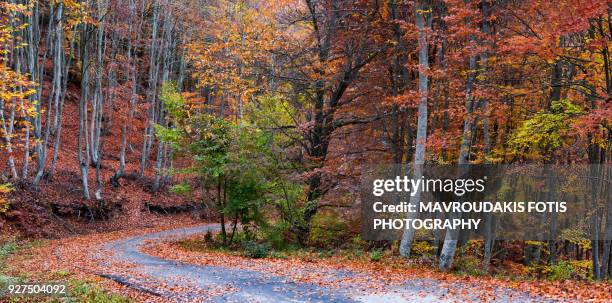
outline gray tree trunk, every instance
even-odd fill
[[[26,123],[25,129],[24,140],[24,150],[23,163],[21,175],[21,179],[26,179],[28,175],[28,171],[30,154],[29,150],[30,148],[30,123]],[[21,62],[23,62],[23,52],[20,48],[16,57],[16,71],[22,72]],[[24,102],[24,98],[20,96],[20,115],[25,118],[27,115],[25,109]],[[20,94],[23,94],[23,87],[19,85],[19,90]]]
[[[173,59],[174,59],[173,52],[174,45],[173,40],[172,15],[169,13],[164,16],[162,49],[163,51],[162,80],[162,86],[169,80]],[[165,151],[168,145],[158,139],[155,176],[153,187],[153,191],[158,191],[161,187],[164,166],[163,164]],[[166,126],[165,119],[165,107],[163,102],[159,102],[159,107],[157,115],[159,124],[165,126]]]
[[[147,125],[144,130],[143,143],[141,158],[140,175],[144,176],[145,171],[150,150],[152,146],[153,138],[153,127],[155,122],[157,85],[158,77],[158,44],[157,40],[160,9],[159,5],[154,1],[153,5],[152,28],[152,33],[149,57],[150,55],[149,78],[147,96],[147,102],[150,103],[148,119]]]
[[[607,203],[606,210],[604,238],[602,260],[600,276],[601,280],[608,278],[608,279],[612,278],[612,273],[610,270],[612,267],[612,262],[611,258],[612,252],[612,205],[609,203]],[[609,185],[604,185],[602,180],[602,186],[605,186],[606,188],[602,190],[605,196],[601,200],[611,201],[612,192]],[[609,180],[611,173],[612,168],[608,164],[603,168],[604,172],[604,179]]]
[[[483,257],[483,267],[488,271],[493,251],[495,236],[495,217],[490,213],[485,214],[485,233]],[[484,117],[483,120],[483,137],[485,164],[489,164],[490,163],[489,159],[491,147],[489,129],[488,100],[486,98],[482,100],[482,109]],[[482,11],[484,19],[482,26],[482,31],[488,38],[491,34],[491,29],[489,20],[491,9],[490,4],[483,2],[482,7]],[[488,63],[489,53],[486,49],[481,55],[481,61],[482,69],[486,76],[488,76]]]
[[[28,45],[26,49],[27,61],[27,69],[30,75],[30,80],[35,83],[41,83],[39,77],[38,55],[40,38],[39,19],[39,5],[37,1],[26,1],[27,4],[32,5],[32,10],[27,18],[28,22],[26,33],[26,38]],[[39,124],[41,113],[40,94],[42,86],[38,85],[36,88],[36,93],[30,97],[30,102],[36,102],[35,110],[38,114],[35,119],[30,119],[34,127],[34,135],[36,139],[40,139],[40,129]],[[30,154],[29,149],[29,142],[30,132],[28,131],[26,135],[26,152],[24,156],[25,161],[23,174],[22,178],[27,178]],[[38,143],[36,146],[38,152]]]
[[[102,2],[98,0],[97,5],[98,16],[99,22],[97,36],[96,63],[96,81],[92,109],[91,129],[92,133],[91,137],[92,143],[91,142],[92,161],[95,165],[96,188],[95,195],[96,200],[100,201],[103,200],[102,193],[102,184],[100,171],[102,159],[103,145],[101,133],[103,126],[104,104],[106,99],[103,93],[103,74],[106,72],[104,62],[104,56],[106,40],[105,31],[106,21],[105,17],[107,7],[104,7]],[[110,70],[110,75],[114,72]]]
[[[52,178],[55,173],[56,166],[59,155],[61,140],[63,117],[63,113],[66,96],[68,80],[68,73],[72,64],[72,58],[74,54],[73,50],[74,50],[76,44],[75,41],[75,36],[73,35],[70,42],[70,53],[67,60],[66,56],[62,56],[64,62],[63,67],[62,93],[57,115],[58,118],[55,130],[55,134],[53,152],[52,160],[49,172],[49,177]]]
[[[469,161],[469,157],[472,138],[472,126],[473,120],[471,116],[473,112],[475,104],[472,94],[474,84],[476,77],[476,58],[475,54],[472,54],[469,59],[469,67],[468,78],[466,88],[466,115],[464,122],[463,133],[458,162],[461,171],[464,171],[468,169]],[[448,270],[452,265],[457,246],[459,235],[459,230],[453,229],[448,229],[446,233],[441,252],[439,262],[439,270]],[[452,213],[448,216],[453,219],[462,217],[459,214]]]
[[[90,36],[88,33],[89,26],[84,23],[81,26],[81,80],[81,96],[79,104],[79,128],[78,141],[77,160],[80,167],[83,191],[83,194],[86,199],[90,199],[90,196],[88,182],[88,173],[89,159],[88,142],[87,115],[89,95],[89,70],[90,66],[89,49],[89,42]]]
[[[53,35],[50,30],[48,37],[50,42],[52,34],[56,40],[53,43],[53,73],[52,88],[47,105],[47,109],[46,113],[44,138],[41,143],[39,139],[37,145],[38,169],[32,184],[36,188],[44,175],[47,156],[47,149],[51,131],[57,121],[59,102],[62,92],[62,85],[63,42],[63,29],[62,16],[63,6],[60,1],[55,9],[55,14],[53,14],[53,5],[52,8],[52,20],[49,25],[49,30],[54,25]],[[40,118],[38,118],[36,133],[40,133],[41,123]],[[51,122],[52,105],[54,105],[54,121],[56,122]]]
[[[413,169],[413,179],[420,179],[423,174],[423,166],[425,162],[425,149],[427,137],[428,85],[428,76],[427,74],[429,70],[428,47],[427,35],[428,25],[426,13],[429,9],[424,3],[420,2],[416,7],[416,24],[419,32],[418,36],[419,46],[419,88],[420,100],[418,108],[417,134],[416,139],[416,146]],[[414,238],[415,230],[411,228],[406,228],[403,233],[399,249],[401,255],[407,258],[410,256],[411,246]],[[414,205],[418,204],[421,196],[420,190],[410,197],[410,204]],[[407,215],[408,219],[413,219],[417,217],[418,213],[409,213]]]

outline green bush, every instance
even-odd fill
[[[361,250],[365,247],[367,243],[362,239],[360,235],[357,235],[352,238],[351,239],[349,243],[348,248],[356,250]]]
[[[4,267],[4,263],[6,258],[10,255],[16,252],[19,248],[18,244],[14,242],[8,242],[6,243],[1,245],[0,248],[0,268]]]
[[[549,280],[556,281],[566,280],[571,278],[572,274],[574,271],[574,269],[570,263],[565,261],[561,261],[557,263],[550,266],[549,267],[549,271],[548,276]]]
[[[568,261],[562,260],[557,263],[550,265],[546,267],[545,272],[549,280],[554,281],[561,281],[571,279],[577,279],[588,280],[592,278],[592,263],[589,261],[580,261],[572,260]]]
[[[120,295],[108,293],[107,291],[91,283],[83,281],[74,280],[70,282],[70,297],[69,302],[77,302],[100,303],[126,303],[130,302],[129,299]]]
[[[417,255],[415,256],[431,257],[437,248],[433,246],[428,242],[426,241],[417,241],[419,242],[415,242],[412,246],[412,254]]]
[[[282,252],[277,251],[273,251],[270,253],[270,257],[277,259],[286,259],[288,258],[286,254]]]
[[[14,242],[9,242],[0,246],[0,261],[5,258],[17,251],[19,248],[18,244]]]
[[[382,249],[379,248],[374,250],[369,253],[369,257],[370,261],[375,262],[377,262],[381,260],[384,254]]]
[[[486,274],[486,271],[482,268],[480,260],[476,257],[471,255],[463,255],[458,257],[455,262],[453,267],[457,272],[468,275],[475,276],[481,276]]]
[[[339,219],[339,216],[335,215],[327,215],[319,214],[312,220],[311,230],[309,240],[309,244],[313,246],[325,248],[333,247],[337,247],[344,243],[348,236],[348,227],[347,223]]]
[[[25,282],[20,278],[8,276],[0,274],[0,285],[12,283],[20,283]]]
[[[273,224],[265,228],[263,237],[265,238],[266,242],[270,243],[272,247],[279,250],[283,250],[287,249],[288,245],[295,240],[291,239],[289,230],[290,228],[290,224],[283,222]]]
[[[181,195],[186,195],[190,194],[193,190],[190,185],[186,182],[181,182],[183,183],[176,184],[171,187],[170,187],[169,191],[172,193],[178,194]]]
[[[255,242],[247,242],[244,246],[244,253],[243,251],[244,256],[251,258],[264,258],[268,257],[271,251],[271,247],[269,243],[264,243],[260,244]]]

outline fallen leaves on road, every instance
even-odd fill
[[[349,259],[343,256],[333,256],[328,258],[304,257],[253,259],[218,251],[194,251],[183,249],[177,242],[168,241],[159,243],[154,242],[144,246],[141,250],[148,254],[163,258],[192,264],[227,267],[258,271],[287,278],[294,282],[310,283],[333,288],[358,287],[371,293],[388,292],[388,286],[400,286],[411,280],[418,279],[431,279],[441,282],[440,286],[446,289],[449,295],[470,301],[474,294],[484,302],[494,300],[498,289],[509,288],[536,296],[560,300],[574,300],[594,302],[611,302],[612,285],[608,283],[589,283],[573,281],[561,282],[535,281],[515,281],[484,277],[464,276],[436,271],[413,263],[400,257],[386,257],[383,262],[371,262],[361,259]],[[355,275],[337,275],[343,270],[349,270],[356,273]],[[202,239],[202,235],[195,235],[193,239]]]
[[[145,281],[147,277],[140,277],[133,269],[135,265],[111,260],[112,252],[103,248],[103,244],[120,239],[159,231],[196,225],[202,223],[194,221],[192,217],[187,215],[177,215],[175,216],[159,216],[156,220],[148,221],[146,225],[138,225],[131,228],[113,232],[88,234],[47,241],[44,245],[34,246],[10,257],[7,261],[9,267],[5,273],[14,276],[25,276],[29,279],[38,281],[59,280],[66,279],[65,274],[60,273],[69,273],[69,278],[82,279],[93,281],[112,292],[124,294],[138,302],[169,302],[165,298],[139,291],[106,278],[101,278],[99,274],[126,276],[131,276]],[[146,287],[163,293],[167,286],[152,283]]]
[[[282,277],[289,282],[310,283],[335,289],[348,287],[372,294],[388,292],[390,287],[403,285],[408,281],[416,281],[421,284],[434,283],[436,287],[446,290],[444,296],[470,301],[475,297],[485,302],[496,298],[497,290],[510,288],[522,292],[547,298],[596,302],[610,302],[611,284],[602,283],[529,281],[514,281],[497,279],[489,277],[458,276],[450,273],[442,273],[397,257],[388,257],[378,262],[369,262],[364,259],[351,259],[341,256],[332,256],[324,259],[312,257],[308,258],[290,257],[286,259],[271,258],[263,259],[252,259],[217,251],[187,251],[175,243],[176,239],[169,238],[165,241],[145,243],[141,250],[145,253],[166,259],[179,261],[192,264],[216,266],[257,271],[267,275]],[[190,226],[198,223],[187,217],[183,218],[170,217],[156,221],[155,226],[138,227],[120,231],[85,235],[49,241],[46,245],[32,247],[9,259],[10,269],[15,275],[30,273],[30,278],[40,280],[48,280],[61,278],[60,272],[69,272],[72,278],[92,280],[111,290],[128,296],[139,302],[168,302],[168,298],[145,293],[101,277],[100,273],[130,277],[137,280],[139,285],[158,293],[194,292],[194,288],[187,286],[165,285],[155,281],[147,282],[149,278],[133,270],[135,265],[111,259],[113,253],[102,246],[111,241],[168,229]],[[204,293],[198,293],[199,297],[211,297],[234,291],[229,285],[228,287],[212,287]],[[189,302],[188,298],[181,298],[180,302]],[[341,274],[348,269],[352,274]],[[184,281],[186,285],[190,285],[190,281]]]

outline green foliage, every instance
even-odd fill
[[[530,118],[524,121],[510,139],[509,144],[513,154],[529,158],[536,159],[552,157],[555,150],[564,144],[567,139],[572,124],[576,117],[582,114],[584,111],[569,100],[565,100],[553,101],[549,110],[542,110],[535,114]]]
[[[367,244],[366,241],[363,240],[360,235],[357,235],[353,237],[348,244],[348,248],[355,250],[359,250],[363,249],[366,245]]]
[[[569,260],[562,260],[557,263],[547,266],[542,266],[542,273],[547,276],[548,279],[552,281],[560,281],[572,279],[589,280],[592,278],[592,262],[588,260],[583,261]]]
[[[264,239],[269,243],[276,249],[283,250],[288,248],[290,244],[295,240],[290,230],[291,227],[289,223],[282,221],[272,224],[268,226],[264,229]]]
[[[70,281],[70,294],[71,298],[67,301],[72,302],[104,303],[127,303],[131,301],[127,298],[116,294],[112,294],[90,282],[76,280]]]
[[[249,241],[251,242],[247,242],[244,246],[244,253],[243,251],[244,256],[251,258],[265,258],[269,256],[271,251],[271,247],[270,244],[266,243],[257,243],[253,241]]]
[[[377,262],[381,260],[384,254],[383,250],[379,248],[370,251],[369,256],[370,261],[375,262]]]
[[[287,255],[285,253],[278,251],[275,250],[271,252],[270,255],[271,258],[280,259],[287,259]]]
[[[21,278],[13,277],[0,274],[0,285],[4,285],[12,283],[19,283],[24,282]]]
[[[313,218],[309,241],[309,244],[318,247],[337,247],[344,243],[348,236],[347,224],[334,214],[318,214]]]
[[[278,147],[279,142],[285,142],[281,137],[258,127],[260,119],[271,119],[275,117],[287,122],[288,117],[282,117],[277,114],[271,116],[252,114],[248,119],[234,123],[211,115],[201,109],[190,106],[172,84],[164,85],[159,98],[164,102],[168,115],[170,127],[156,126],[156,133],[159,139],[172,145],[176,155],[180,155],[193,159],[191,166],[180,171],[198,177],[203,190],[210,190],[214,193],[208,195],[210,202],[214,202],[216,210],[231,221],[236,217],[244,228],[252,224],[266,228],[268,219],[262,209],[271,206],[278,210],[283,231],[288,231],[287,224],[294,225],[299,223],[299,208],[295,206],[303,195],[302,186],[291,184],[284,176],[284,171],[288,169],[286,161],[280,160],[286,157],[286,151]],[[194,190],[187,183],[172,186],[170,191],[181,194],[188,194]],[[266,111],[277,105],[270,99],[262,99],[264,103],[259,110]],[[281,237],[273,233],[269,235],[275,247],[280,247]]]
[[[288,224],[287,229],[290,229],[290,227],[303,226],[303,208],[298,206],[299,202],[304,199],[304,191],[302,186],[298,184],[292,183],[282,179],[282,177],[275,177],[277,178],[268,183],[268,190],[269,196],[268,203],[273,206],[274,206],[279,216],[280,224]]]
[[[1,260],[16,252],[19,248],[19,245],[15,242],[8,242],[0,246],[0,260]]]
[[[65,278],[71,275],[71,272],[69,270],[65,269],[61,269],[57,271],[56,270],[55,275],[60,278]]]
[[[554,264],[549,267],[549,271],[548,276],[549,280],[556,281],[565,280],[569,279],[574,271],[574,268],[569,263],[564,261],[561,261],[556,264]]]
[[[181,182],[183,183],[176,184],[174,185],[169,189],[172,193],[184,195],[192,192],[194,190],[190,187],[192,186],[186,182]]]
[[[244,225],[250,222],[263,223],[263,221],[260,209],[263,205],[263,190],[261,182],[254,177],[243,176],[241,178],[230,181],[226,186],[228,200],[227,204],[223,210],[224,213],[233,216],[239,216],[240,220]]]
[[[257,103],[250,106],[248,112],[248,120],[254,125],[262,129],[272,127],[277,128],[282,131],[273,132],[273,140],[280,146],[287,146],[293,141],[302,137],[303,133],[293,127],[296,123],[295,119],[299,119],[301,114],[299,110],[288,100],[281,95],[273,94],[268,94],[257,97]]]
[[[428,242],[426,241],[416,241],[412,246],[411,251],[413,255],[418,256],[427,257],[431,257],[434,252],[435,252],[436,248]]]
[[[0,246],[0,268],[4,267],[5,259],[12,254],[16,253],[19,249],[20,248],[18,244],[15,242],[12,241],[5,243]]]
[[[474,276],[481,276],[486,274],[486,271],[482,267],[480,259],[475,256],[471,255],[462,254],[454,261],[453,269],[461,274],[469,275]]]

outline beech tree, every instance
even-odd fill
[[[338,218],[352,223],[357,215],[349,210],[361,201],[356,193],[361,175],[371,164],[412,164],[414,177],[421,177],[423,164],[459,165],[467,172],[472,164],[538,163],[543,164],[610,164],[612,71],[610,67],[611,5],[603,0],[573,1],[420,0],[416,1],[264,0],[127,0],[13,0],[0,2],[0,127],[6,179],[37,191],[58,185],[66,175],[79,174],[84,205],[102,205],[110,198],[109,186],[116,190],[136,179],[148,192],[162,194],[194,175],[177,173],[190,165],[188,137],[198,125],[203,134],[209,134],[213,123],[226,142],[206,141],[228,147],[220,167],[232,174],[201,185],[223,221],[247,220],[246,202],[262,195],[301,245],[307,245],[315,219],[333,210]],[[599,206],[608,183],[594,183],[589,194],[595,216],[589,217],[590,246],[556,240],[547,241],[548,259],[539,262],[553,265],[564,257],[579,258],[587,250],[595,278],[604,279],[611,276],[612,212]],[[439,248],[439,268],[447,271],[470,234],[442,230],[430,244]],[[494,263],[508,243],[495,240],[496,221],[486,218],[487,233],[481,248],[484,268]],[[184,111],[209,121],[203,126],[193,121],[182,125],[166,99],[171,82],[184,101]],[[405,230],[398,249],[401,256],[410,257],[415,230]],[[209,148],[194,153],[207,159],[200,166],[213,166]],[[590,171],[593,181],[608,177],[608,171],[603,168]],[[251,171],[245,179],[235,178],[237,163]],[[243,160],[248,158],[270,171],[262,174]],[[181,144],[166,135],[182,131]],[[571,257],[560,249],[572,246],[576,252]],[[550,232],[561,234],[554,223]],[[267,150],[253,142],[268,143]],[[409,200],[414,203],[420,199],[418,193]]]
[[[419,61],[418,65],[419,69],[419,82],[418,91],[420,98],[418,109],[416,143],[413,168],[413,178],[420,179],[423,175],[423,167],[425,163],[425,155],[427,140],[428,110],[428,95],[429,89],[428,85],[429,57],[427,31],[430,27],[431,17],[427,18],[432,8],[423,2],[415,3],[415,13],[416,25],[418,29]],[[405,229],[400,244],[400,254],[405,257],[409,257],[412,243],[414,236],[414,229]],[[415,195],[411,195],[410,200],[411,204],[416,205],[420,202],[421,193],[417,192]],[[409,219],[414,219],[419,213],[409,213]]]

